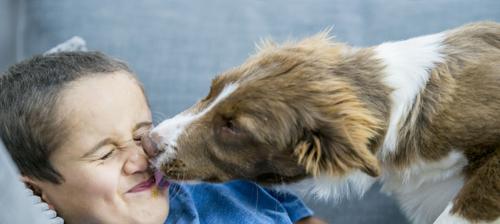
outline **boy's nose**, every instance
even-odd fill
[[[150,135],[148,134],[144,134],[141,139],[141,143],[143,147],[144,150],[149,157],[152,157],[156,156],[159,152],[159,150],[156,143],[154,142],[152,138],[156,137],[154,136],[150,137]]]

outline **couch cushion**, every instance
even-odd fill
[[[52,223],[39,208],[35,207],[29,196],[26,192],[24,184],[20,180],[20,175],[18,170],[0,138],[0,193],[0,203],[1,207],[0,212],[0,223],[20,223],[43,224],[47,224]]]
[[[18,18],[19,6],[20,6],[19,1],[13,0],[0,0],[0,29],[1,27],[0,36],[0,72],[6,70],[10,64],[14,63],[17,58],[17,50],[16,46],[18,43],[16,39],[20,30],[17,29],[18,22]]]

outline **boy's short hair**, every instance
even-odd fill
[[[52,165],[49,160],[50,156],[60,145],[70,131],[64,125],[56,112],[59,95],[68,84],[81,78],[120,71],[125,71],[134,74],[125,63],[98,52],[62,52],[52,54],[35,56],[12,66],[0,77],[0,137],[23,175],[59,184],[63,178]]]

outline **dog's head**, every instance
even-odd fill
[[[163,171],[166,176],[174,179],[211,181],[216,182],[234,179],[249,179],[264,183],[292,182],[307,176],[322,174],[340,176],[355,170],[360,170],[372,176],[379,175],[379,167],[376,158],[367,147],[378,128],[379,122],[363,104],[356,94],[357,89],[347,80],[335,76],[335,69],[345,48],[342,44],[333,43],[324,33],[296,43],[287,43],[280,46],[267,42],[260,48],[258,53],[241,66],[221,74],[213,80],[210,91],[207,96],[189,109],[170,119],[163,121],[151,132],[150,137],[161,150],[155,160],[155,165]]]

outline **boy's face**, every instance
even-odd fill
[[[61,93],[62,97],[59,102],[58,114],[63,120],[64,124],[69,132],[61,148],[57,149],[50,159],[55,168],[61,173],[65,180],[60,185],[44,182],[39,184],[42,191],[42,195],[68,222],[87,223],[163,223],[168,213],[168,190],[163,190],[155,197],[153,175],[149,167],[147,158],[140,144],[141,136],[151,128],[151,114],[142,91],[133,78],[125,72],[121,71],[106,75],[82,79],[72,83],[68,88]]]

